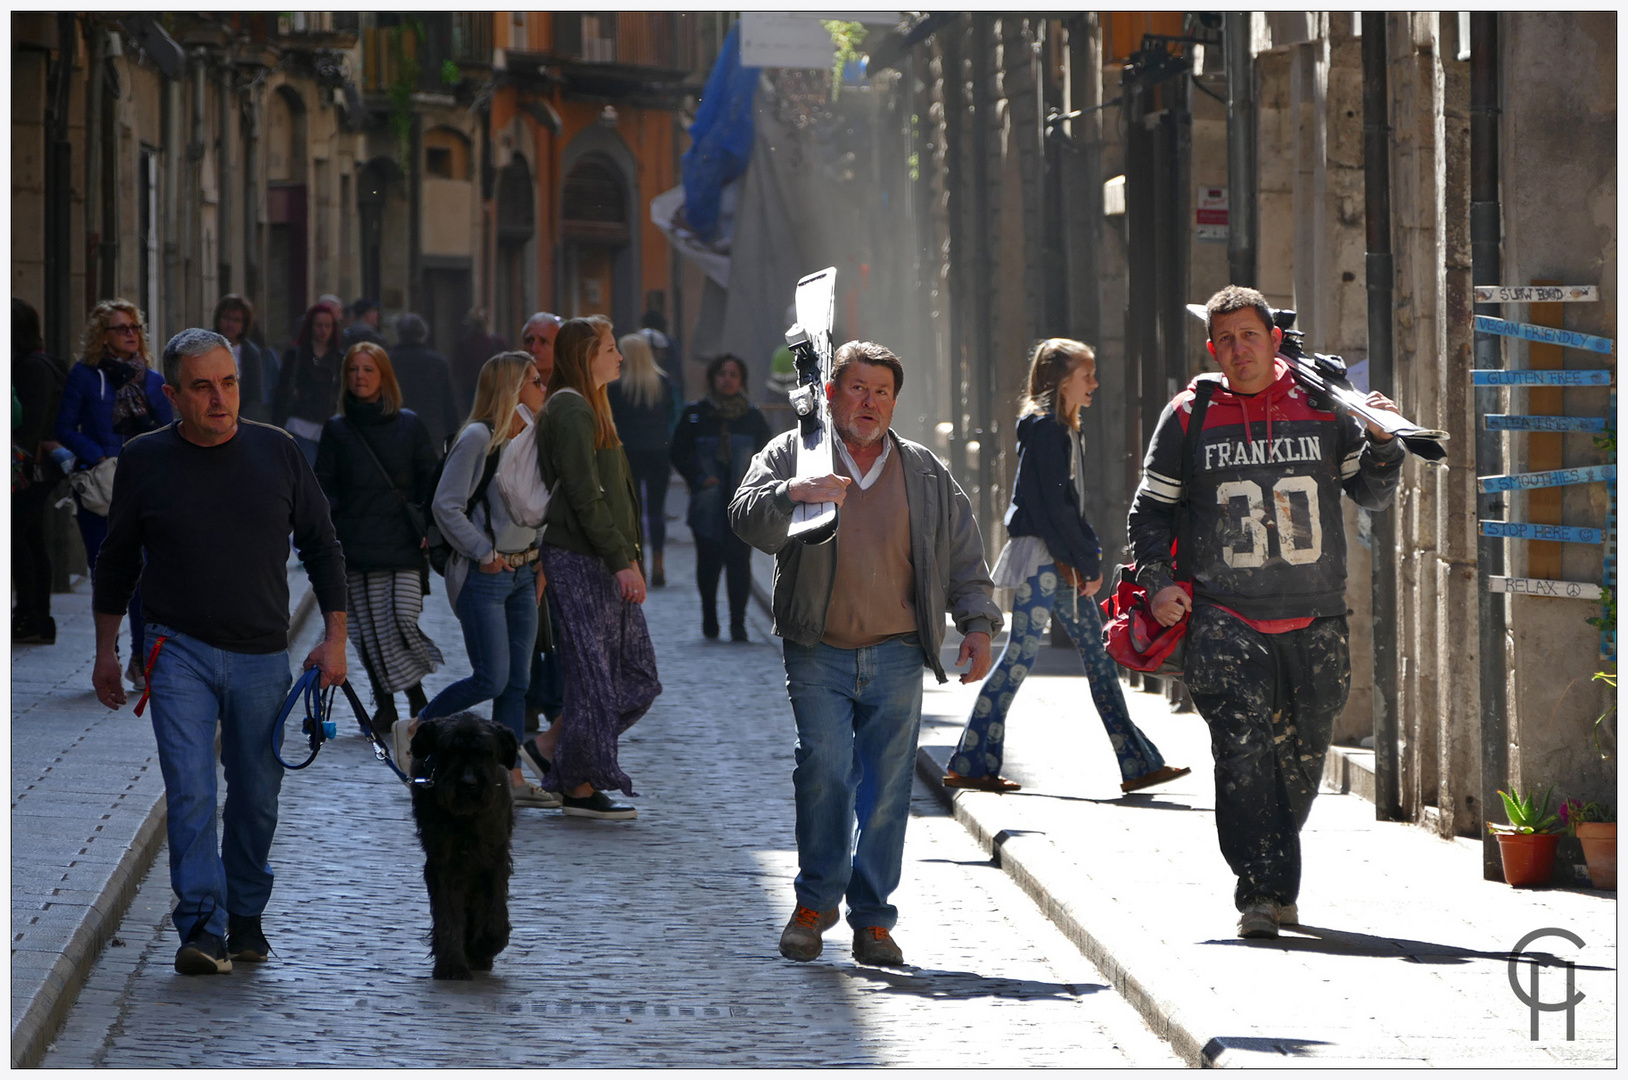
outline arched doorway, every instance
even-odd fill
[[[494,332],[516,341],[523,323],[530,314],[534,294],[531,253],[536,233],[536,196],[531,171],[525,158],[517,155],[499,173],[497,188],[497,231],[496,300],[494,318]]]
[[[627,209],[627,194],[616,166],[603,155],[591,154],[581,159],[566,176],[561,206],[561,232],[564,243],[564,294],[566,314],[575,317],[595,314],[608,316],[623,329],[626,313],[618,310],[616,273],[618,256],[625,253],[630,237]]]

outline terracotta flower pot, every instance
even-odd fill
[[[1583,849],[1591,882],[1595,888],[1614,891],[1616,887],[1616,823],[1589,823],[1576,824],[1576,834]]]
[[[1497,833],[1506,882],[1513,887],[1544,885],[1550,883],[1559,838],[1558,834]]]

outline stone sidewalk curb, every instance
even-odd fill
[[[74,1005],[98,956],[115,935],[143,879],[166,841],[167,802],[163,797],[154,798],[129,845],[111,870],[104,887],[73,929],[65,948],[55,959],[40,988],[20,1013],[13,1016],[10,1063],[13,1068],[36,1068]],[[291,619],[290,642],[297,639],[317,610],[315,594],[307,585]],[[303,577],[303,568],[290,573]]]

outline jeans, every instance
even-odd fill
[[[562,714],[564,703],[564,677],[561,658],[561,645],[562,639],[558,606],[551,589],[545,596],[552,633],[552,639],[555,644],[554,651],[546,653],[533,649],[529,682],[525,703],[528,708],[539,711],[551,724]]]
[[[95,514],[85,509],[76,496],[76,520],[86,552],[88,569],[94,573],[101,546],[108,533],[108,520],[106,516]],[[128,609],[130,637],[132,653],[144,666],[147,653],[142,644],[146,639],[139,586],[133,593]]]
[[[275,722],[292,684],[288,653],[248,654],[222,650],[158,624],[147,623],[148,652],[160,636],[167,637],[151,671],[149,707],[166,790],[171,887],[178,898],[172,920],[184,943],[198,927],[224,937],[228,914],[257,917],[265,910],[274,876],[268,858],[278,819],[278,799],[284,770],[271,750],[274,734],[280,749],[283,737]],[[215,732],[220,721],[221,751],[227,790],[218,844],[216,826]]]
[[[649,552],[659,555],[663,553],[666,533],[665,506],[671,472],[668,449],[632,449],[626,451],[632,481],[647,521],[646,539]]]
[[[1237,878],[1234,901],[1240,911],[1258,895],[1286,904],[1297,902],[1302,863],[1298,836],[1316,795],[1334,722],[1346,703],[1350,682],[1347,620],[1342,616],[1320,618],[1304,629],[1269,635],[1212,606],[1200,605],[1193,612],[1186,641],[1186,681],[1197,710],[1209,725],[1215,769],[1217,830],[1222,853]]]
[[[1130,719],[1115,665],[1101,643],[1101,616],[1092,599],[1068,595],[1073,591],[1061,583],[1054,564],[1046,564],[1015,590],[1009,641],[993,671],[985,681],[948,768],[966,777],[998,776],[1003,762],[1005,723],[1014,698],[1038,654],[1046,612],[1061,623],[1081,658],[1096,709],[1109,737],[1124,781],[1131,781],[1163,768],[1165,761],[1155,745]]]
[[[886,901],[900,880],[922,700],[923,649],[911,636],[859,649],[783,644],[787,683],[798,735],[793,776],[799,868],[795,888],[798,904],[823,913],[847,898],[849,924],[856,929],[874,926],[890,929],[897,923],[897,909]]]
[[[492,720],[509,728],[520,742],[524,743],[525,699],[529,681],[532,650],[537,630],[538,609],[535,592],[535,565],[486,573],[471,565],[454,610],[459,619],[473,673],[440,691],[428,704],[421,715],[426,719],[447,716],[467,709],[483,701],[493,700]]]

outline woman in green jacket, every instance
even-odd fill
[[[542,540],[542,559],[560,607],[565,693],[563,718],[526,747],[527,755],[540,754],[547,788],[561,792],[566,815],[606,819],[636,818],[635,807],[611,800],[606,789],[636,794],[617,761],[618,736],[644,715],[661,691],[642,604],[647,590],[641,571],[640,513],[626,455],[617,434],[605,386],[619,375],[621,358],[610,322],[600,316],[567,320],[555,339],[555,363],[538,432],[539,466],[551,494]]]

